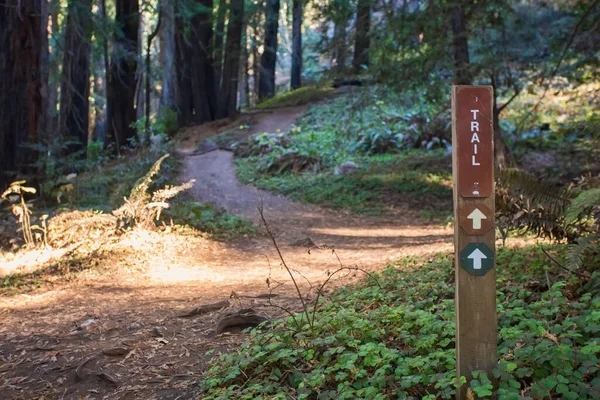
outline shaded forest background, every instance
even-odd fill
[[[580,83],[596,80],[600,37],[598,1],[459,1],[333,0],[329,1],[165,0],[151,2],[132,0],[4,0],[0,8],[0,154],[1,164],[0,185],[3,189],[12,181],[24,177],[35,182],[57,180],[59,176],[80,170],[92,160],[123,155],[125,150],[163,142],[180,127],[230,117],[284,91],[309,84],[329,85],[332,79],[360,78],[360,82],[379,82],[402,92],[416,88],[428,103],[446,103],[449,83],[492,84],[498,97],[495,106],[498,160],[500,166],[513,162],[500,133],[502,113],[519,94],[534,87],[544,88],[541,98],[559,75]],[[534,115],[539,104],[533,103],[512,131],[523,131],[536,126]]]

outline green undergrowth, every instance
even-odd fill
[[[125,196],[129,196],[132,189],[138,180],[146,174],[162,153],[142,152],[94,166],[82,174],[77,179],[74,190],[74,204],[75,208],[101,210],[109,213],[123,204]],[[217,239],[230,239],[241,235],[252,234],[255,228],[249,220],[229,214],[217,209],[210,205],[195,201],[193,197],[184,193],[170,201],[170,207],[165,210],[162,219],[167,221],[172,220],[174,223],[188,225]],[[176,185],[180,184],[178,172],[182,161],[177,157],[173,155],[165,159],[161,166],[160,172],[153,177],[150,187],[150,191],[162,188],[168,185]]]
[[[308,172],[299,174],[290,171],[280,174],[261,174],[261,156],[236,159],[237,174],[241,181],[262,189],[286,195],[297,201],[347,209],[360,213],[380,213],[390,206],[407,204],[419,209],[428,211],[427,215],[444,216],[451,211],[452,193],[452,182],[449,157],[440,151],[432,153],[419,151],[400,154],[392,154],[353,158],[360,168],[354,173],[335,175],[332,170],[315,173]]]
[[[330,298],[322,302],[311,329],[303,316],[276,321],[267,332],[254,330],[239,350],[216,359],[201,384],[204,399],[449,399],[454,397],[456,387],[466,381],[455,378],[454,271],[450,257],[439,255],[430,261],[414,258],[404,258],[377,276],[378,285],[370,279],[335,291]],[[492,377],[479,372],[469,386],[476,398],[488,398],[495,396],[504,399],[538,398],[591,399],[600,396],[600,298],[597,271],[590,280],[583,280],[558,268],[535,246],[518,249],[500,248],[497,255],[497,295],[499,363]],[[545,248],[560,260],[565,255],[562,248],[556,246]],[[493,394],[492,379],[499,379],[499,390]]]
[[[334,92],[333,88],[326,86],[307,86],[291,91],[285,93],[266,100],[251,108],[255,110],[289,107],[303,105],[318,102],[332,96]]]
[[[288,134],[263,133],[232,146],[235,153],[238,177],[243,181],[264,189],[287,195],[296,200],[365,213],[380,213],[387,207],[409,204],[429,215],[444,216],[451,210],[451,168],[448,150],[450,133],[448,121],[444,120],[444,105],[425,100],[416,93],[398,93],[380,85],[355,89],[328,102],[314,106],[301,118]],[[339,166],[349,162],[355,163],[353,171],[339,171]]]
[[[241,236],[254,234],[257,231],[255,225],[250,221],[244,218],[229,214],[221,210],[217,209],[212,205],[195,201],[188,196],[184,196],[180,199],[174,201],[169,213],[177,223],[187,225],[209,234],[213,239],[232,239]]]

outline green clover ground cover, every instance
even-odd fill
[[[451,258],[439,255],[431,262],[410,258],[402,260],[378,275],[379,285],[370,280],[338,290],[321,307],[317,313],[312,330],[307,323],[300,330],[291,318],[277,322],[264,332],[254,331],[239,351],[216,359],[201,384],[204,399],[448,399],[454,396],[456,386],[465,381],[455,379],[454,274]],[[522,249],[501,248],[498,253],[498,289],[499,363],[492,378],[477,372],[470,388],[478,398],[493,396],[491,379],[499,379],[498,396],[503,399],[544,398],[583,399],[600,397],[600,295],[594,279],[584,283],[554,266],[535,246]],[[554,247],[549,250],[562,257],[562,248]]]

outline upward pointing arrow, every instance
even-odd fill
[[[487,256],[482,252],[479,249],[475,249],[468,257],[468,258],[473,260],[473,269],[478,270],[482,268],[482,259],[487,259]]]
[[[483,219],[487,219],[487,218],[483,212],[477,208],[475,208],[475,210],[470,213],[467,217],[468,219],[472,220],[473,229],[476,230],[480,230],[481,228],[481,222]]]

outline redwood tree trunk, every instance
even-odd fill
[[[115,140],[118,149],[136,135],[136,130],[131,125],[136,121],[136,111],[135,106],[137,57],[139,45],[138,40],[139,18],[139,8],[137,0],[116,0],[116,16],[115,20],[116,30],[114,41],[114,51],[109,72],[107,89],[108,119],[107,130],[109,137]]]
[[[259,101],[273,97],[275,93],[275,77],[277,56],[278,38],[278,25],[280,5],[280,0],[266,0],[266,16],[265,29],[264,50],[261,59],[259,86]]]
[[[359,73],[363,67],[368,67],[369,63],[369,59],[370,37],[369,37],[371,13],[370,0],[358,0],[355,39],[355,43],[353,63],[353,68],[355,73]]]
[[[292,21],[292,54],[291,77],[291,88],[296,89],[301,87],[302,61],[302,36],[303,6],[303,0],[293,0]]]
[[[177,80],[175,61],[176,44],[175,43],[175,32],[176,26],[174,6],[172,0],[161,0],[161,14],[162,22],[160,26],[159,36],[160,44],[160,60],[163,67],[162,78],[161,107],[174,108],[176,107],[178,95]]]
[[[45,87],[40,69],[44,41],[43,36],[47,34],[46,27],[43,21],[42,2],[37,0],[5,0],[0,9],[0,174],[0,189],[4,189],[10,182],[23,174],[32,172],[30,164],[36,160],[36,153],[21,146],[26,143],[37,143],[40,118],[44,111],[42,93]]]
[[[191,19],[181,18],[177,21],[176,45],[177,49],[177,68],[179,91],[179,117],[180,125],[185,125],[193,122],[198,124],[214,120],[216,113],[216,89],[210,47],[213,32],[211,15],[212,5],[212,0],[198,0],[197,3],[202,7],[197,7],[198,11]]]
[[[222,69],[225,33],[225,20],[227,16],[227,12],[229,7],[227,0],[219,0],[219,4],[218,8],[214,42],[214,67],[215,79],[217,90],[220,90],[221,79],[222,73]]]
[[[347,20],[342,17],[335,21],[334,35],[333,39],[334,45],[334,70],[337,74],[341,74],[344,72],[346,61],[346,28]]]
[[[59,127],[59,134],[65,138],[70,138],[76,142],[67,149],[69,153],[83,150],[87,148],[88,140],[89,114],[90,71],[91,35],[92,29],[91,0],[71,0],[69,5],[65,37],[61,92]],[[85,151],[80,155],[85,157]]]
[[[469,69],[468,35],[464,8],[459,4],[452,10],[451,17],[451,22],[453,38],[454,62],[454,83],[457,85],[471,85],[471,79]]]
[[[219,105],[217,117],[223,118],[237,114],[237,94],[241,48],[241,43],[243,30],[244,4],[244,0],[231,0],[225,52],[225,60],[223,70],[221,89],[219,97]]]

